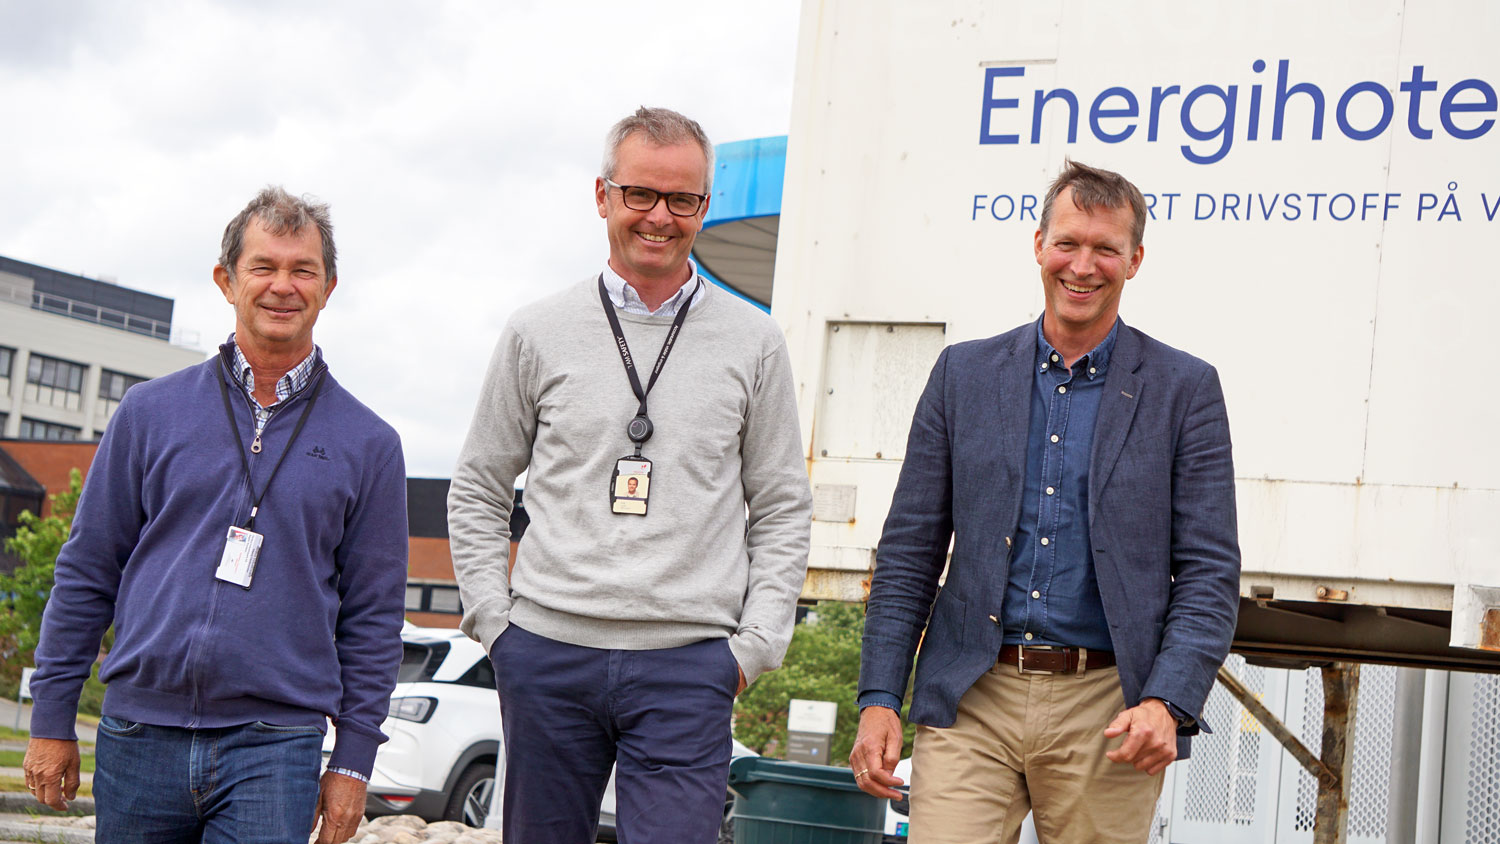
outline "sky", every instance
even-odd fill
[[[598,271],[607,256],[605,229],[592,200],[604,135],[611,124],[641,104],[674,108],[700,121],[716,144],[788,132],[799,12],[795,0],[755,2],[431,2],[245,0],[208,2],[0,1],[0,255],[174,298],[174,332],[189,345],[211,351],[233,330],[233,312],[211,281],[224,226],[262,186],[273,183],[331,204],[340,281],[314,331],[334,376],[400,432],[411,477],[450,476],[491,349],[508,316],[519,307]]]

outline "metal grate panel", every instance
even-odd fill
[[[1391,666],[1365,665],[1361,667],[1348,821],[1350,838],[1386,839],[1390,781],[1390,747],[1393,735],[1397,669]],[[1323,715],[1323,691],[1321,670],[1302,671],[1305,691],[1301,725],[1294,733],[1315,753],[1320,753]],[[1317,781],[1304,770],[1299,769],[1293,828],[1301,833],[1313,831],[1316,808]]]
[[[1187,771],[1187,784],[1183,816],[1190,821],[1219,824],[1248,825],[1254,820],[1262,733],[1259,723],[1222,687],[1215,684],[1205,706],[1204,717],[1210,724],[1233,727],[1210,734],[1201,734],[1193,739],[1193,755]],[[1264,696],[1266,683],[1266,668],[1247,666],[1241,656],[1231,655],[1225,665],[1257,696]]]
[[[1157,802],[1151,825],[1147,844],[1167,844],[1166,833],[1169,823],[1171,790],[1164,788]]]
[[[1320,752],[1323,702],[1324,697],[1320,670],[1313,669],[1301,672],[1304,685],[1303,709],[1300,723],[1295,733],[1301,742],[1316,754]],[[1300,832],[1313,830],[1316,810],[1317,780],[1299,767],[1296,806],[1294,816],[1294,829]]]
[[[1469,842],[1500,842],[1500,772],[1500,724],[1500,675],[1478,675],[1473,686],[1473,723],[1468,758],[1469,778],[1465,803],[1465,840]]]
[[[1364,665],[1361,670],[1348,829],[1350,837],[1366,837],[1384,841],[1387,829],[1391,763],[1390,753],[1394,727],[1397,678],[1399,669],[1383,665]]]

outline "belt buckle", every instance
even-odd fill
[[[1042,674],[1049,675],[1059,673],[1052,670],[1036,669],[1028,669],[1026,666],[1026,654],[1028,647],[1023,644],[1018,644],[1018,670],[1021,675],[1030,674]],[[1032,650],[1050,651],[1055,650],[1052,646],[1031,646]]]

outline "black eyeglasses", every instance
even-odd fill
[[[643,212],[652,210],[661,199],[665,198],[668,211],[674,216],[687,217],[695,215],[707,199],[707,195],[687,192],[676,192],[664,193],[650,188],[639,186],[621,185],[605,178],[604,182],[607,186],[620,189],[624,205],[629,209]]]

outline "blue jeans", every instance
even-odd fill
[[[616,769],[617,831],[619,844],[709,844],[716,842],[724,808],[732,747],[731,711],[740,673],[725,639],[705,640],[677,648],[648,650],[599,649],[568,644],[530,633],[512,623],[492,645],[506,751],[502,829],[505,844],[590,844],[595,841],[601,800],[613,764]]]
[[[312,828],[319,788],[322,733],[314,727],[277,727],[258,722],[236,727],[192,730],[143,724],[106,716],[99,721],[93,789],[96,801],[97,844],[189,842],[259,844],[305,844]]]

